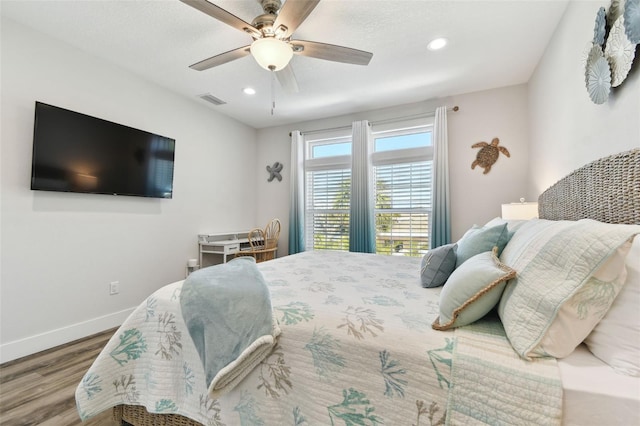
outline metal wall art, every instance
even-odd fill
[[[611,72],[609,64],[605,57],[600,45],[594,44],[588,56],[585,77],[585,81],[588,93],[592,101],[597,104],[601,104],[607,101],[611,87]]]
[[[624,18],[625,26],[625,33],[631,43],[636,44],[640,44],[640,0],[627,0],[623,14]]]
[[[640,43],[640,0],[612,0],[608,13],[603,6],[599,9],[596,15],[592,45],[585,66],[585,84],[591,100],[597,104],[603,104],[608,100],[611,88],[620,86],[626,78],[632,67],[635,57],[636,45]]]

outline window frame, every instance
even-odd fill
[[[412,164],[433,161],[433,144],[417,148],[408,148],[375,152],[376,139],[381,138],[410,135],[421,133],[430,133],[433,135],[433,123],[414,125],[409,125],[412,123],[406,122],[404,123],[395,123],[394,128],[376,129],[373,132],[373,141],[374,151],[371,155],[371,162],[375,183],[372,189],[374,192],[373,196],[374,202],[373,210],[376,221],[376,241],[382,240],[387,235],[382,235],[378,228],[378,215],[389,214],[403,214],[408,215],[419,214],[423,214],[427,216],[427,225],[430,221],[432,212],[432,204],[426,208],[405,207],[403,208],[389,208],[381,209],[377,208],[378,190],[377,178],[378,174],[378,167],[383,166]],[[380,247],[376,243],[376,254],[385,255],[394,255],[393,250],[391,253],[383,252]],[[426,244],[427,249],[423,250],[415,249],[418,255],[422,255],[424,251],[428,249],[429,243],[429,239]],[[409,256],[413,252],[414,248],[409,246]],[[432,170],[433,164],[432,162],[428,169]],[[431,192],[431,200],[433,195]]]
[[[312,158],[313,148],[317,146],[352,142],[352,137],[350,133],[350,128],[343,131],[331,131],[315,133],[308,138],[304,137],[305,158],[304,161],[304,182],[305,242],[306,248],[314,250],[319,249],[315,247],[314,218],[316,214],[345,214],[344,209],[318,209],[310,208],[308,202],[313,196],[309,194],[310,184],[308,177],[310,173],[328,171],[333,171],[340,172],[348,169],[351,174],[351,155],[341,155]],[[348,215],[349,210],[345,211]]]
[[[325,249],[314,247],[314,216],[318,214],[343,214],[348,212],[343,209],[311,209],[308,203],[314,195],[309,193],[310,187],[309,173],[327,171],[352,171],[352,160],[351,155],[322,156],[317,158],[313,158],[313,149],[318,146],[352,142],[351,127],[317,132],[308,136],[304,134],[304,184],[305,242],[307,249],[318,250]],[[424,133],[433,133],[433,120],[421,118],[375,124],[372,127],[372,151],[369,156],[369,165],[374,177],[379,166],[385,166],[397,164],[418,163],[426,161],[433,161],[433,148],[432,139],[430,144],[424,147],[410,148],[403,148],[375,152],[376,139]],[[431,217],[432,205],[427,208],[413,208],[377,209],[377,183],[373,182],[372,193],[374,217],[379,214],[398,213],[410,214],[415,213],[427,215],[429,222]],[[376,225],[376,240],[380,239]]]

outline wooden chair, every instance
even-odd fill
[[[265,249],[271,249],[275,248],[273,253],[274,258],[277,250],[279,236],[281,229],[281,224],[278,218],[274,218],[267,224],[264,231],[265,239]]]
[[[253,228],[248,234],[248,238],[250,247],[246,250],[241,250],[236,253],[234,257],[247,256],[253,256],[257,263],[273,259],[275,256],[275,251],[277,250],[277,246],[272,248],[266,247],[266,242],[265,231],[260,228]]]

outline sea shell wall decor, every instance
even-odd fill
[[[604,44],[606,32],[606,11],[604,7],[601,7],[598,11],[595,22],[593,43],[601,46]]]
[[[608,61],[611,68],[612,87],[617,87],[625,80],[631,68],[635,55],[635,44],[631,43],[625,32],[625,19],[623,15],[616,19],[613,26],[610,30],[604,54]]]
[[[608,13],[603,6],[598,9],[595,20],[592,43],[585,65],[585,85],[590,99],[597,104],[604,104],[608,99],[612,88],[616,88],[622,84],[632,68],[635,58],[636,45],[640,43],[640,0],[612,0]]]
[[[623,13],[625,24],[625,33],[632,44],[640,44],[640,0],[627,0],[625,4],[624,13]]]
[[[609,64],[605,58],[600,45],[594,44],[588,56],[585,78],[587,90],[592,101],[596,104],[602,104],[608,100],[611,87],[611,73]]]

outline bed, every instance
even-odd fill
[[[617,354],[608,353],[607,336],[620,325],[614,315],[624,315],[628,306],[617,306],[640,293],[625,283],[628,278],[637,281],[639,242],[630,243],[640,227],[598,228],[597,244],[585,239],[585,252],[606,251],[592,266],[574,269],[571,276],[585,274],[577,285],[607,283],[609,305],[585,314],[585,304],[559,307],[562,319],[573,313],[588,317],[572,334],[584,333],[584,322],[594,322],[586,338],[575,338],[577,349],[558,348],[568,340],[546,335],[532,345],[526,340],[531,327],[514,324],[529,317],[536,321],[544,309],[517,308],[530,280],[536,280],[528,247],[539,246],[541,255],[564,256],[549,249],[549,240],[561,235],[572,240],[584,239],[595,225],[578,221],[584,217],[615,224],[640,224],[640,150],[634,150],[593,162],[561,180],[540,196],[540,221],[509,223],[498,220],[476,228],[482,231],[504,225],[502,235],[509,235],[502,252],[484,250],[455,268],[444,287],[423,288],[420,271],[425,259],[352,253],[307,252],[255,265],[268,285],[273,313],[280,330],[276,345],[240,383],[217,398],[209,398],[207,377],[180,310],[182,281],[160,288],[139,306],[113,336],[75,390],[79,415],[84,420],[111,408],[115,420],[134,425],[313,425],[317,424],[354,425],[523,424],[637,424],[640,419],[640,378],[623,356],[617,372],[613,368]],[[481,276],[488,281],[478,283],[480,291],[446,311],[453,282],[465,283]],[[471,267],[477,263],[491,267],[486,276]],[[594,356],[589,349],[598,350],[610,364]],[[475,309],[492,298],[485,313]],[[613,270],[620,271],[622,261],[630,272],[611,274]],[[604,239],[612,239],[611,246],[597,248]],[[563,328],[554,323],[548,329]],[[574,230],[573,222],[582,224]]]

